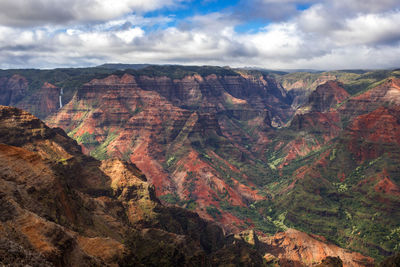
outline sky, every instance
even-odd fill
[[[400,67],[400,0],[205,0],[0,0],[0,68],[44,68],[97,66],[104,63],[208,65],[239,67],[254,67],[272,69],[318,69],[322,70],[345,69],[376,69]]]

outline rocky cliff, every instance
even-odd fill
[[[318,86],[310,95],[306,104],[296,111],[298,113],[321,112],[327,112],[331,109],[335,109],[338,105],[348,98],[350,95],[343,87],[343,85],[338,82],[334,81],[328,81],[323,84]]]
[[[302,266],[325,266],[318,264],[322,262],[328,257],[334,256],[339,258],[342,266],[358,266],[362,267],[367,266],[375,266],[373,260],[358,253],[344,250],[332,244],[326,243],[326,239],[321,236],[311,235],[292,229],[288,229],[287,231],[275,234],[274,236],[263,237],[259,240],[269,248],[268,254],[263,256],[271,262],[277,258],[281,267]],[[341,266],[340,264],[331,266]]]
[[[311,257],[301,253],[301,258],[293,258],[292,254],[297,253],[292,247],[282,250],[281,234],[259,239],[253,230],[234,235],[225,236],[221,228],[212,223],[200,218],[197,214],[177,207],[165,207],[155,196],[154,186],[150,185],[140,170],[133,164],[116,159],[99,161],[82,154],[80,147],[59,128],[49,128],[41,121],[27,112],[14,108],[0,106],[0,234],[0,263],[7,265],[29,264],[33,266],[170,266],[223,266],[232,265],[255,266],[265,266],[269,263],[286,267],[288,262],[295,262],[300,266],[308,266]],[[357,264],[358,260],[371,263],[373,259],[350,253],[309,236],[303,246],[299,240],[290,240],[290,246],[297,244],[305,249],[316,249],[316,246],[325,246],[322,253],[312,254],[315,263],[325,260],[326,256],[340,256],[343,260],[344,266],[368,266]],[[304,233],[292,230],[282,235],[297,236],[301,237]]]
[[[15,74],[10,77],[4,77],[0,78],[0,103],[4,105],[14,105],[24,98],[28,89],[28,82],[26,78],[20,75],[16,74]]]
[[[232,242],[225,238],[222,229],[202,219],[195,213],[178,208],[169,208],[160,204],[154,193],[154,187],[147,183],[143,174],[133,165],[116,159],[101,162],[81,154],[79,146],[60,129],[52,129],[30,114],[17,109],[0,106],[0,123],[1,127],[0,142],[0,211],[0,228],[2,249],[10,249],[9,253],[0,260],[4,264],[13,264],[31,259],[35,266],[109,266],[138,264],[144,266],[161,264],[175,266],[220,264],[228,259],[232,263],[258,266],[262,265],[261,257],[254,248],[239,240]],[[241,251],[236,256],[233,251]]]
[[[226,227],[233,229],[242,224],[243,220],[222,209],[219,203],[225,198],[229,205],[245,207],[247,203],[264,198],[254,189],[254,181],[224,158],[227,153],[239,161],[244,163],[255,160],[250,149],[241,140],[254,139],[265,136],[265,130],[271,128],[271,124],[281,124],[288,119],[290,108],[283,89],[271,79],[266,77],[209,75],[204,77],[199,75],[186,76],[181,79],[172,79],[165,76],[160,77],[134,76],[126,73],[121,76],[112,75],[104,79],[96,79],[80,88],[72,100],[59,112],[47,120],[50,125],[61,127],[82,144],[85,152],[100,158],[105,158],[115,156],[129,160],[137,165],[155,186],[157,194],[165,200],[196,210],[205,218],[214,219],[216,215]],[[247,133],[247,128],[254,130],[251,134]],[[220,152],[214,150],[215,146],[220,147]],[[262,143],[266,141],[262,138],[257,141]],[[211,207],[217,207],[214,213]]]

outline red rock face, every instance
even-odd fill
[[[27,110],[35,114],[40,118],[43,119],[55,112],[59,109],[59,101],[60,89],[46,81],[43,85],[35,94],[27,98],[25,98],[28,94],[29,84],[26,78],[18,74],[16,74],[8,78],[5,77],[0,79],[0,105],[12,106],[16,106],[25,110]]]
[[[400,143],[400,109],[396,107],[390,108],[381,107],[370,113],[356,117],[349,127],[349,135],[351,136],[351,140],[349,143],[349,148],[355,156],[362,161],[379,157],[383,153],[388,151],[388,147],[393,146],[398,146]],[[364,142],[360,142],[361,139]]]
[[[340,119],[340,114],[335,111],[330,112],[311,112],[303,114],[296,114],[291,123],[289,129],[297,133],[308,133],[306,134],[299,134],[298,137],[288,142],[282,147],[282,152],[285,154],[284,159],[280,165],[279,168],[289,165],[292,161],[300,157],[304,157],[313,151],[321,149],[325,145],[329,143],[333,139],[339,136],[342,131],[342,125]]]
[[[357,96],[353,97],[343,105],[340,108],[340,112],[347,116],[351,116],[360,115],[366,113],[371,112],[378,108],[385,103],[389,105],[400,105],[400,78],[390,78],[378,86],[377,86]]]
[[[381,192],[382,193],[396,196],[400,196],[400,190],[399,186],[394,183],[389,177],[385,177],[376,184],[375,189],[377,192]]]
[[[45,82],[40,90],[38,90],[36,94],[29,98],[29,99],[18,102],[17,107],[21,108],[35,114],[40,118],[43,119],[55,112],[59,109],[59,97],[61,89],[49,83]]]
[[[319,76],[316,80],[312,82],[308,80],[299,79],[293,80],[294,79],[290,80],[283,81],[284,88],[288,90],[289,91],[293,90],[300,89],[308,88],[312,90],[316,88],[320,85],[330,81],[334,81],[337,79],[336,76],[328,74],[329,75],[323,75]]]
[[[9,78],[0,78],[0,105],[14,105],[24,97],[28,88],[28,82],[25,77],[24,77],[20,75],[16,74]]]
[[[335,81],[329,81],[317,87],[315,91],[311,94],[309,98],[309,102],[311,106],[311,110],[315,111],[324,112],[329,111],[329,110],[342,102],[350,96],[347,92],[343,89],[341,84]]]
[[[260,78],[236,76],[218,77],[214,75],[203,77],[198,75],[188,76],[180,80],[175,80],[165,77],[152,78],[148,77],[136,77],[126,74],[121,77],[113,75],[101,80],[94,80],[82,87],[70,102],[59,112],[47,120],[50,125],[61,127],[83,143],[83,151],[94,154],[99,153],[98,144],[103,144],[102,156],[115,156],[128,159],[137,165],[155,186],[157,195],[173,194],[186,201],[196,199],[195,210],[205,218],[214,219],[205,211],[208,206],[219,207],[219,201],[225,198],[230,204],[243,207],[250,201],[263,199],[255,189],[254,185],[248,177],[210,149],[199,154],[197,147],[204,147],[206,142],[216,142],[219,147],[219,139],[226,143],[243,137],[246,133],[240,128],[232,128],[232,119],[245,121],[254,128],[264,146],[268,141],[263,130],[270,127],[272,115],[274,123],[281,123],[289,116],[284,103],[285,97],[277,84],[266,78]],[[218,220],[228,228],[236,229],[233,223],[242,224],[241,220],[222,210]],[[236,149],[238,157],[250,152],[240,145]],[[228,185],[226,173],[232,173],[231,181]],[[82,140],[89,136],[91,140]]]
[[[326,242],[322,236],[314,236],[292,229],[290,229],[285,232],[279,233],[273,236],[259,239],[272,249],[269,253],[280,259],[279,262],[280,266],[285,267],[300,266],[298,267],[307,266],[311,266],[321,261],[328,256],[340,257],[343,262],[343,267],[370,267],[375,266],[372,258],[367,257],[355,252],[351,252]]]
[[[327,82],[318,86],[315,91],[311,93],[306,104],[296,111],[297,114],[302,114],[310,112],[327,112],[332,111],[341,103],[345,100],[350,97],[350,96],[344,88],[343,90],[342,84],[336,81],[327,81]]]

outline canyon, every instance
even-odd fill
[[[189,262],[213,263],[218,258],[237,262],[246,259],[257,265],[261,263],[284,266],[311,266],[330,256],[339,256],[344,266],[373,266],[374,258],[379,262],[399,249],[400,239],[400,188],[399,172],[400,132],[400,71],[303,73],[285,73],[213,67],[147,66],[142,69],[117,70],[97,68],[81,70],[60,69],[52,71],[1,71],[0,76],[0,104],[25,109],[43,120],[51,129],[21,110],[2,108],[6,126],[1,133],[2,153],[9,163],[20,159],[26,167],[20,169],[13,165],[1,173],[13,173],[13,187],[24,186],[22,197],[10,195],[6,189],[4,207],[17,211],[1,229],[10,234],[11,221],[21,223],[15,226],[18,234],[6,240],[40,252],[44,257],[35,255],[37,260],[59,264],[64,260],[88,258],[94,261],[110,264],[121,262],[130,254],[122,239],[128,235],[120,229],[130,232],[146,244],[153,238],[167,240]],[[74,253],[60,256],[62,243],[43,243],[42,233],[29,232],[31,221],[45,225],[51,231],[64,227],[59,236],[74,244]],[[54,205],[43,199],[31,200],[36,191],[45,190],[47,185],[56,188],[59,193]],[[109,248],[109,258],[99,258],[95,249],[97,242]],[[176,222],[177,217],[188,218],[195,228],[182,230],[182,221]],[[133,256],[140,261],[150,260],[148,248],[142,247],[143,254]],[[203,235],[213,240],[205,241],[211,248],[197,242]],[[248,257],[232,258],[235,251],[243,251]],[[44,174],[35,178],[27,170],[32,169]],[[85,225],[82,218],[89,218],[94,224]],[[183,250],[182,245],[193,248],[194,253]],[[28,187],[31,178],[40,184]],[[30,207],[31,201],[44,207]],[[58,102],[63,89],[62,108]],[[117,216],[125,213],[123,223]],[[28,118],[28,122],[14,123]]]

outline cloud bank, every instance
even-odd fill
[[[218,1],[151,0],[11,0],[0,1],[0,68],[26,68],[37,67],[41,68],[91,66],[107,62],[173,64],[229,65],[234,67],[251,66],[280,69],[297,68],[329,69],[370,68],[382,68],[399,67],[400,46],[400,3],[396,0],[346,0],[327,1],[307,0],[261,0],[239,1],[234,5],[215,8]],[[181,11],[189,10],[196,5],[207,5],[214,8],[212,12],[199,12],[184,16]],[[246,30],[237,30],[244,26]]]

